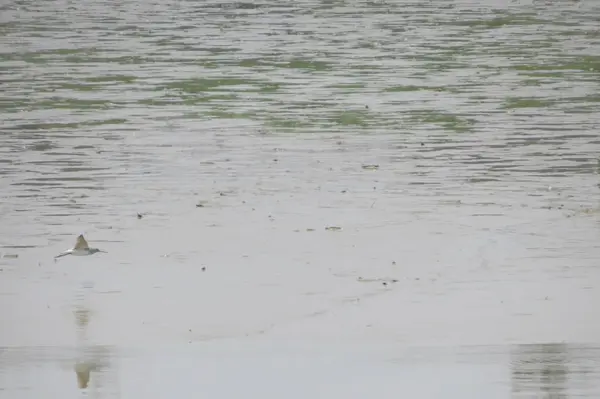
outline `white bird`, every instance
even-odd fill
[[[77,238],[76,243],[74,247],[63,252],[56,256],[55,255],[55,259],[63,256],[70,255],[81,256],[92,255],[98,252],[107,252],[96,248],[90,248],[88,244],[83,235],[79,235]]]

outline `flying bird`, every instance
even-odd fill
[[[77,238],[76,243],[74,247],[63,252],[56,256],[55,255],[55,259],[64,256],[68,255],[83,256],[92,255],[98,252],[107,252],[96,248],[90,248],[88,244],[83,235],[79,235]]]

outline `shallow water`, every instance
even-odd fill
[[[600,326],[591,306],[598,301],[600,242],[599,34],[600,5],[593,2],[407,2],[301,1],[288,6],[275,2],[92,2],[4,2],[0,7],[0,192],[0,315],[0,397],[75,397],[84,392],[101,397],[164,397],[176,393],[232,397],[249,392],[267,397],[479,397],[598,397]],[[53,260],[53,256],[72,245],[78,233],[109,253]],[[87,388],[78,387],[75,368],[84,373],[91,370]]]
[[[81,353],[62,347],[12,348],[4,353],[4,358],[12,365],[4,370],[3,376],[13,398],[49,396],[77,397],[78,391],[74,369],[82,373],[89,370],[92,377],[84,391],[91,397],[157,397],[183,396],[206,393],[219,397],[239,397],[251,392],[254,396],[303,398],[307,396],[324,397],[397,397],[402,394],[423,398],[452,397],[526,398],[537,397],[595,397],[600,391],[598,367],[600,348],[558,344],[515,345],[508,348],[493,346],[465,348],[405,348],[400,345],[380,344],[349,348],[344,345],[321,345],[290,346],[288,342],[231,342],[189,345],[185,348],[173,347],[143,352],[121,351],[113,347],[95,347]]]

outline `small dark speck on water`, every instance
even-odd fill
[[[204,205],[199,203],[200,204],[196,204],[197,209],[198,208],[200,208],[204,207]]]
[[[423,146],[424,146],[424,142],[421,142],[420,145]]]
[[[385,286],[387,286],[387,282],[385,282],[381,283]]]
[[[139,213],[137,213],[137,217],[138,219],[142,219],[143,215]]]
[[[365,109],[369,109],[369,106],[367,105],[365,105]]]
[[[206,271],[206,267],[202,267],[201,269],[202,271]]]
[[[396,261],[392,261],[392,265],[396,265]]]

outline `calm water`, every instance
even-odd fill
[[[0,4],[0,316],[0,398],[74,397],[161,398],[172,396],[252,397],[597,398],[600,394],[600,323],[592,306],[600,300],[600,33],[600,3],[589,1],[313,1],[285,2],[105,1],[5,1]],[[81,232],[91,244],[109,252],[89,257],[52,258],[71,245]]]

